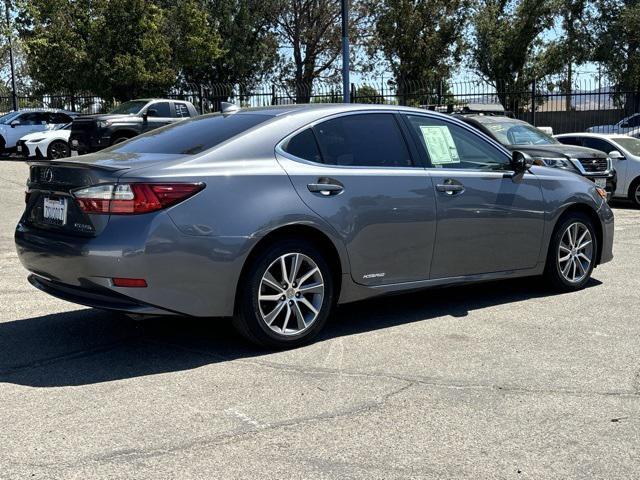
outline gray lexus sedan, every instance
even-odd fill
[[[553,287],[566,292],[584,287],[596,265],[612,260],[613,215],[605,200],[606,192],[584,178],[558,169],[532,165],[529,155],[508,150],[481,132],[450,116],[403,106],[307,105],[237,110],[198,117],[159,129],[95,154],[46,163],[31,162],[24,213],[14,234],[18,253],[33,286],[62,299],[94,307],[142,315],[185,315],[199,317],[229,317],[246,338],[268,347],[293,347],[309,341],[322,329],[334,305],[385,294],[429,287],[545,274]]]

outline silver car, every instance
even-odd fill
[[[533,165],[526,153],[508,151],[486,135],[447,115],[399,106],[305,105],[241,110],[199,117],[151,132],[104,151],[70,160],[31,164],[25,211],[14,234],[18,253],[33,285],[55,296],[84,305],[142,315],[186,315],[200,317],[232,317],[237,329],[251,341],[270,347],[292,347],[309,341],[321,330],[334,305],[386,294],[430,287],[545,274],[553,287],[565,291],[583,288],[596,265],[612,260],[613,215],[605,200],[606,193],[585,178],[557,169]]]

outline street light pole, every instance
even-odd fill
[[[15,75],[15,69],[13,52],[12,45],[11,23],[10,20],[10,9],[11,7],[10,0],[5,0],[5,8],[7,28],[7,36],[9,49],[10,63],[11,76],[12,92],[12,96],[13,110],[16,111],[18,110],[18,104],[16,84]]]
[[[343,103],[350,103],[350,99],[349,56],[348,20],[349,16],[348,5],[349,0],[341,0],[342,33],[342,68],[343,90]]]

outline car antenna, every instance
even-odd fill
[[[239,108],[235,103],[225,102],[221,102],[221,113],[225,114],[229,114],[234,113],[240,110],[240,106]]]

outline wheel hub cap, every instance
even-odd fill
[[[316,320],[320,312],[324,298],[324,283],[322,275],[318,266],[310,257],[300,253],[287,253],[274,260],[266,270],[261,279],[258,295],[258,302],[261,318],[268,328],[281,335],[297,335],[309,329]]]
[[[582,222],[576,222],[569,225],[564,231],[558,248],[557,259],[559,270],[562,276],[568,281],[572,283],[579,283],[587,276],[593,259],[594,249],[592,236],[588,228]]]

